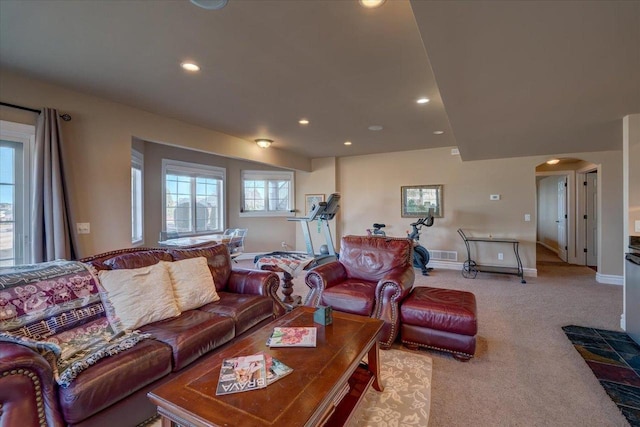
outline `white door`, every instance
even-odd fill
[[[558,182],[558,210],[556,224],[557,222],[558,248],[558,256],[565,262],[567,262],[567,177],[561,177]]]
[[[597,205],[597,172],[586,173],[586,256],[586,266],[597,266],[597,234],[598,230]]]

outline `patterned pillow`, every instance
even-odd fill
[[[67,385],[83,370],[101,358],[132,347],[140,340],[151,337],[147,334],[124,334],[115,319],[107,316],[107,309],[101,300],[101,288],[94,272],[87,265],[73,261],[55,261],[44,263],[0,268],[0,340],[19,343],[30,347],[42,354],[51,364],[57,381],[63,386]]]

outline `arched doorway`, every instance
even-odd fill
[[[597,187],[598,165],[577,158],[559,158],[554,164],[544,163],[536,166],[537,208],[537,251],[539,260],[589,266],[597,271],[598,229],[600,220],[597,216]]]

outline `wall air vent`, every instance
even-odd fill
[[[434,250],[428,249],[430,257],[430,259],[436,260],[449,261],[457,261],[458,257],[458,255],[456,251],[452,251]]]

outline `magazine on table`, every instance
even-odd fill
[[[267,369],[267,385],[269,385],[284,377],[292,372],[293,370],[292,368],[283,363],[279,360],[267,354],[265,354],[266,365]]]
[[[273,347],[316,347],[317,327],[275,327],[273,332],[267,343],[268,346]]]
[[[222,395],[241,392],[263,388],[267,386],[267,380],[266,361],[263,353],[246,356],[241,356],[232,358],[224,359],[221,366],[220,375],[216,391],[216,395]]]

